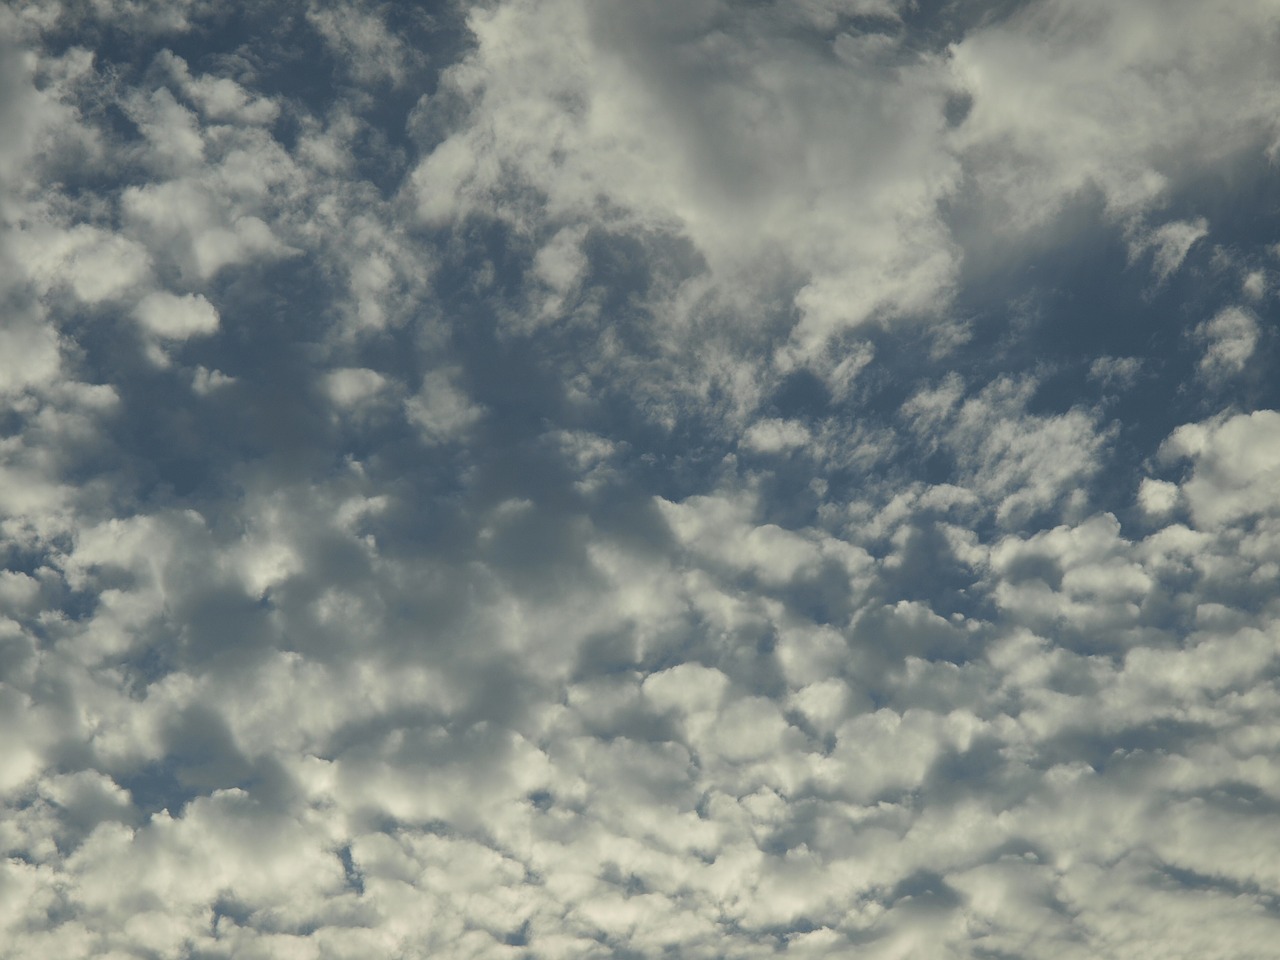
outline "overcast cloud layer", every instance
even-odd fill
[[[1280,942],[1280,242],[1280,7],[1272,0],[502,0],[414,5],[341,0],[11,0],[0,8],[0,952],[7,958],[808,958],[1046,960],[1275,960]]]

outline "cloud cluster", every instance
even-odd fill
[[[0,940],[13,958],[472,957],[1270,957],[1277,937],[1280,710],[1280,399],[1272,386],[1272,253],[1219,185],[1261,191],[1277,143],[1272,4],[949,3],[494,0],[422,15],[364,1],[238,4],[7,3],[0,23],[0,453]]]

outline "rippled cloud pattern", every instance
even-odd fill
[[[1280,937],[1280,9],[1267,0],[458,0],[409,5],[350,0],[7,0],[0,13],[0,955],[17,960],[864,958],[868,960],[1275,960]]]

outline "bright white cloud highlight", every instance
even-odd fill
[[[217,311],[205,297],[199,294],[176,295],[164,292],[150,293],[137,305],[135,316],[145,331],[167,340],[184,340],[192,337],[212,334],[218,329],[219,319]]]

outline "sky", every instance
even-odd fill
[[[0,947],[6,959],[826,960],[1276,960],[1280,918],[1280,5],[1271,0],[457,0],[8,0],[0,5]]]

